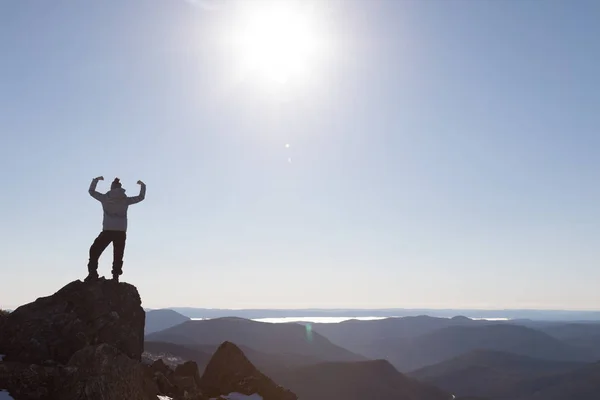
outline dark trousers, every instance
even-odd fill
[[[103,230],[95,240],[89,250],[89,256],[88,271],[91,273],[97,273],[99,259],[104,250],[107,248],[110,243],[113,243],[113,260],[112,275],[121,275],[122,273],[123,258],[124,254],[126,239],[126,231],[115,231]]]

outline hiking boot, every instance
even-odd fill
[[[91,282],[95,281],[99,279],[97,272],[90,272],[86,278],[85,278],[84,282]]]

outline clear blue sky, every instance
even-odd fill
[[[432,307],[597,309],[600,302],[600,40],[600,1],[524,0],[332,1],[318,10],[321,40],[329,46],[307,78],[282,84],[233,77],[229,68],[237,57],[218,34],[236,26],[231,23],[232,4],[158,0],[64,1],[0,0],[0,167],[3,172],[0,200],[0,306],[13,307],[54,292],[68,282],[85,277],[88,247],[101,229],[101,207],[86,193],[91,179],[102,174],[108,179],[98,187],[103,192],[112,178],[120,176],[129,194],[138,194],[138,178],[148,183],[147,200],[131,208],[123,279],[138,286],[146,307],[184,306],[250,308],[355,307]],[[100,274],[110,274],[111,247],[101,261]]]

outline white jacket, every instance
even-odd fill
[[[102,194],[96,191],[98,180],[94,179],[91,183],[89,189],[89,193],[92,197],[101,202],[104,214],[103,219],[103,230],[118,231],[127,231],[127,212],[129,205],[138,203],[145,199],[146,185],[142,183],[140,190],[140,195],[132,197],[127,197],[125,193],[125,189],[119,188],[112,189],[105,194]]]

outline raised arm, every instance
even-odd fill
[[[144,200],[145,199],[146,189],[146,184],[140,180],[139,179],[137,183],[141,186],[140,189],[140,193],[138,196],[128,197],[126,202],[130,205],[138,203]]]
[[[100,177],[94,178],[91,183],[88,191],[90,195],[94,198],[99,201],[101,201],[104,195],[96,191],[96,188],[99,180],[104,180],[104,179],[101,175]]]

